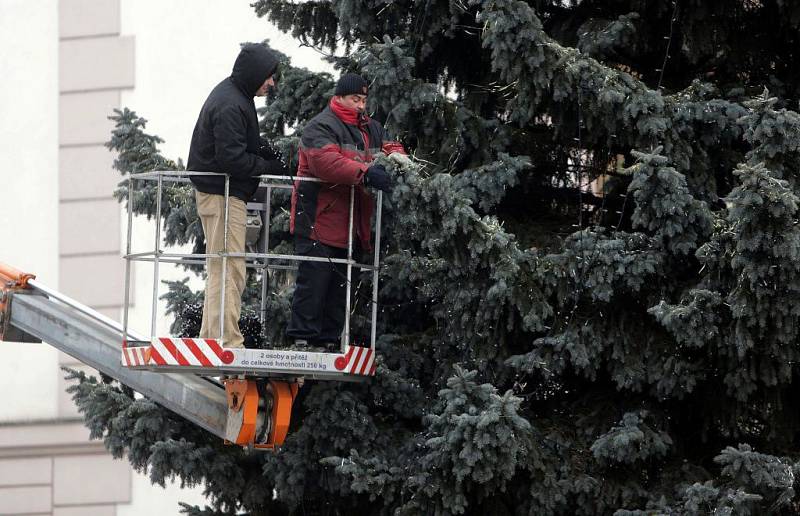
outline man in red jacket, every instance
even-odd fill
[[[383,166],[371,163],[379,153],[404,152],[401,144],[389,140],[383,127],[365,114],[368,86],[363,78],[355,74],[345,74],[338,80],[334,96],[325,109],[308,123],[303,132],[299,154],[298,176],[319,178],[325,182],[295,181],[291,203],[290,232],[295,235],[295,247],[297,255],[330,258],[347,258],[350,199],[351,185],[356,185],[353,212],[353,238],[354,250],[370,251],[370,222],[373,210],[373,199],[364,186],[388,192],[391,187],[391,178]],[[325,347],[332,351],[338,347],[345,318],[346,265],[323,261],[300,261],[287,333],[298,347]]]

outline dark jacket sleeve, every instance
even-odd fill
[[[333,131],[323,124],[317,124],[306,129],[301,140],[302,147],[308,161],[309,171],[312,175],[330,183],[351,185],[360,183],[368,167],[367,164],[348,158],[342,154],[340,146],[333,136]]]
[[[260,174],[273,175],[284,176],[288,176],[292,175],[288,168],[282,161],[278,160],[265,160],[265,168]]]
[[[256,154],[247,151],[246,129],[247,125],[244,115],[235,105],[223,109],[218,113],[215,121],[213,131],[215,150],[215,160],[222,170],[233,177],[246,178],[259,175],[266,172],[269,168],[265,160]]]

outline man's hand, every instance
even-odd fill
[[[259,155],[263,158],[267,160],[276,160],[280,161],[285,164],[285,160],[281,152],[266,141],[262,139],[261,144],[259,151]]]
[[[364,177],[364,183],[365,185],[382,191],[388,193],[391,191],[391,177],[382,165],[378,164],[374,164],[369,167]]]
[[[281,152],[264,139],[262,139],[259,151],[259,156],[266,160],[267,164],[266,168],[258,173],[258,175],[264,174],[273,175],[292,175]]]

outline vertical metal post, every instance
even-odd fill
[[[219,339],[224,347],[224,312],[226,292],[227,252],[228,254],[227,243],[228,231],[229,209],[229,177],[226,173],[225,177],[224,198],[224,215],[223,250],[221,268],[222,268],[221,277],[220,314],[219,312],[220,319],[219,324],[220,335]]]
[[[378,189],[376,204],[376,234],[374,246],[372,289],[372,311],[370,347],[374,351],[376,343],[376,327],[378,306],[377,299],[378,301],[379,261],[381,238],[382,195],[384,193]]]
[[[155,244],[154,248],[153,289],[151,319],[151,337],[156,336],[156,323],[158,295],[159,269],[159,259],[161,252],[160,248],[161,212],[162,208],[161,204],[163,181],[163,175],[159,172],[157,182],[157,189],[156,212],[155,219],[156,223]]]
[[[123,348],[127,347],[128,333],[129,302],[130,294],[130,281],[131,261],[128,255],[130,255],[132,250],[132,219],[133,209],[132,205],[133,201],[133,179],[129,174],[128,185],[127,220],[127,237],[126,248],[125,271],[124,299],[123,314]]]
[[[346,347],[350,342],[350,320],[352,273],[353,230],[354,214],[354,198],[355,186],[351,184],[350,191],[349,224],[348,227],[348,252],[347,257],[346,292],[346,302],[345,323],[342,343],[341,348],[342,352],[346,351]]]
[[[264,228],[262,228],[263,234],[262,240],[263,244],[261,252],[265,254],[269,252],[269,246],[271,219],[271,195],[272,187],[267,185],[266,193],[265,208],[266,212]],[[261,295],[260,320],[263,330],[265,326],[266,314],[266,298],[268,294],[268,269],[269,259],[265,257],[262,269],[262,288]]]

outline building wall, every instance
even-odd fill
[[[117,503],[131,502],[131,471],[127,463],[114,459],[106,453],[101,443],[88,441],[88,431],[82,424],[72,421],[54,421],[36,424],[24,423],[0,426],[0,509],[0,514],[6,515],[51,514],[55,516],[87,515],[104,516],[114,516]]]
[[[111,196],[117,180],[112,173],[113,156],[104,145],[114,124],[107,118],[120,104],[121,92],[134,87],[135,69],[134,55],[135,36],[120,36],[120,0],[59,0],[59,174],[61,179],[59,193],[59,239],[60,291],[114,319],[118,319],[123,297],[123,263],[120,257],[120,213],[117,201]],[[67,396],[59,396],[59,417],[77,417],[77,411]],[[62,366],[81,367],[81,363],[62,353],[59,360]],[[62,393],[67,386],[62,376],[58,375]]]
[[[164,137],[163,155],[175,159],[185,157],[195,118],[210,88],[229,73],[240,42],[270,39],[274,46],[296,58],[294,62],[316,69],[326,69],[312,50],[297,48],[296,43],[253,14],[248,1],[199,0],[1,0],[0,5],[0,97],[3,101],[0,122],[0,189],[4,193],[0,213],[0,261],[37,274],[39,280],[118,320],[123,298],[123,262],[120,256],[125,244],[125,221],[119,204],[110,196],[120,177],[112,169],[113,155],[102,145],[110,137],[112,108],[128,106],[150,120],[148,130]],[[91,440],[67,394],[59,366],[84,367],[45,344],[0,343],[0,514],[48,514],[58,516],[125,516],[178,513],[177,501],[203,505],[201,490],[151,486],[146,474],[132,471],[127,461],[112,459],[100,442]],[[148,333],[152,279],[144,268],[134,270],[132,328]],[[136,222],[136,240],[152,240],[152,223]],[[166,270],[164,278],[184,276],[185,272]],[[163,331],[170,322],[161,316],[158,324]]]
[[[0,261],[22,270],[36,274],[41,281],[56,285],[59,279],[58,244],[58,95],[58,21],[57,0],[2,0],[0,7],[0,156]],[[0,405],[0,421],[57,417],[58,411],[58,383],[55,373],[58,362],[58,353],[46,345],[0,344],[0,393],[25,392],[26,396],[4,396]]]
[[[121,291],[122,264],[119,255],[121,244],[118,229],[120,224],[118,204],[111,196],[116,179],[111,172],[113,155],[102,145],[108,140],[113,124],[107,117],[120,105],[121,92],[134,87],[135,66],[134,61],[135,36],[120,36],[120,0],[59,0],[59,166],[62,186],[59,192],[59,225],[60,291],[112,317],[117,317],[122,300]]]

